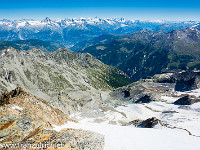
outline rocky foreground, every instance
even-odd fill
[[[58,132],[52,129],[54,125],[61,126],[69,121],[76,122],[70,118],[61,111],[55,108],[48,104],[45,100],[38,98],[18,87],[14,90],[7,92],[0,96],[0,144],[0,149],[45,149],[55,149],[91,150],[102,150],[104,146],[104,136],[100,134],[88,131],[81,130],[75,129],[64,129]]]

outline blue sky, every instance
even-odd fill
[[[191,20],[200,20],[200,0],[192,0],[188,1],[184,0],[83,0],[23,0],[0,0],[0,19],[6,18],[12,20],[25,18],[26,19],[30,19],[40,20],[46,17],[50,17],[52,19],[61,18],[66,18],[93,17],[97,16],[103,18],[109,18],[122,17],[130,19],[139,20]]]

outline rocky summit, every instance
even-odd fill
[[[75,121],[71,119],[61,111],[49,105],[46,101],[26,92],[25,90],[20,87],[15,88],[17,89],[5,93],[0,96],[0,119],[1,117],[0,126],[0,143],[1,149],[58,149],[75,150],[80,149],[84,150],[88,149],[95,150],[102,150],[104,146],[104,136],[93,132],[73,129],[64,129],[58,132],[53,130],[53,126],[58,125],[56,126],[62,125],[70,121]]]

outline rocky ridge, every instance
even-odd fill
[[[60,109],[65,113],[69,114],[76,111],[86,105],[86,109],[90,109],[93,107],[97,107],[101,100],[100,96],[101,90],[107,91],[108,90],[131,83],[130,78],[126,74],[119,70],[115,68],[106,65],[99,61],[89,54],[84,54],[73,52],[67,49],[61,48],[54,52],[50,53],[45,53],[38,49],[34,49],[27,51],[19,50],[9,47],[0,51],[0,57],[1,61],[0,64],[0,87],[1,93],[7,90],[11,90],[19,86],[25,88],[29,92],[41,98],[46,100],[53,106]],[[93,101],[98,100],[95,102]]]
[[[7,48],[5,47],[10,47],[10,46],[16,49],[25,50],[29,50],[33,48],[36,48],[46,52],[51,52],[56,50],[62,45],[54,42],[46,41],[45,41],[34,39],[27,39],[29,40],[25,40],[9,41],[0,41],[0,49]]]

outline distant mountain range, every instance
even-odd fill
[[[89,53],[106,64],[117,68],[123,71],[131,77],[135,81],[136,81],[142,78],[146,78],[162,72],[183,69],[189,70],[200,69],[200,36],[199,32],[200,27],[200,23],[196,21],[185,21],[181,22],[165,21],[147,21],[129,20],[121,18],[119,19],[103,19],[95,17],[97,18],[61,19],[54,21],[48,18],[42,21],[26,20],[11,21],[7,20],[0,20],[0,40],[0,49],[10,46],[22,50],[28,50],[36,48],[44,52],[52,52],[56,50],[61,46],[63,47],[68,46],[71,50],[84,53]]]
[[[72,47],[76,44],[82,41],[92,39],[101,35],[110,33],[117,34],[128,34],[137,31],[143,30],[147,30],[150,32],[160,32],[164,33],[169,32],[173,30],[177,30],[182,29],[193,26],[197,26],[199,22],[195,21],[185,21],[181,22],[175,21],[159,21],[161,20],[153,21],[148,21],[130,20],[122,18],[117,19],[117,18],[112,19],[90,18],[82,18],[76,19],[78,18],[68,19],[69,18],[64,19],[52,20],[47,17],[47,18],[41,21],[27,20],[27,19],[11,21],[6,19],[0,21],[0,40],[12,41],[16,40],[20,40],[35,39],[46,41],[53,41],[66,46],[67,47]]]
[[[107,35],[103,35],[88,41],[82,42],[74,46],[75,50],[80,52],[89,53],[96,57],[96,58],[109,65],[116,67],[125,72],[135,81],[136,81],[142,78],[146,78],[162,72],[176,70],[189,70],[200,69],[200,31],[192,27],[187,28],[175,31],[175,30],[168,33],[154,33],[145,31],[141,31],[134,33],[126,35],[113,35],[111,34]]]

